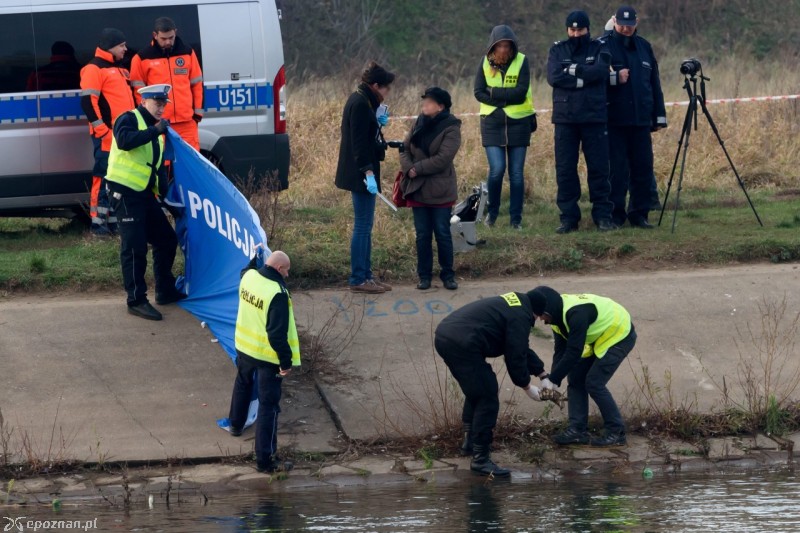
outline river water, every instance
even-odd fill
[[[26,515],[26,520],[96,520],[97,531],[182,532],[305,531],[336,532],[599,532],[628,531],[647,532],[800,532],[800,480],[794,473],[711,475],[684,474],[646,479],[631,476],[606,479],[594,475],[553,482],[482,482],[480,478],[465,479],[462,483],[422,483],[261,493],[249,492],[214,498],[204,505],[194,499],[170,506],[138,504],[126,511],[96,504],[65,505],[59,513],[43,509],[13,508],[12,516]]]

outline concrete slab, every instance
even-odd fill
[[[396,286],[392,292],[375,297],[356,296],[339,290],[294,292],[298,324],[312,334],[322,333],[331,357],[319,385],[348,437],[366,439],[386,435],[416,435],[429,433],[445,419],[458,425],[461,411],[460,392],[433,349],[431,336],[438,322],[452,310],[477,298],[548,284],[563,292],[595,292],[615,298],[630,310],[640,336],[636,348],[609,385],[625,411],[643,404],[637,381],[645,368],[661,387],[670,373],[673,398],[696,398],[701,410],[717,405],[721,394],[716,386],[725,375],[728,387],[734,395],[738,357],[736,331],[745,329],[763,298],[774,302],[786,296],[789,309],[800,308],[800,266],[787,264],[615,275],[535,277],[486,281],[464,281],[458,291],[419,292],[411,286]],[[42,460],[72,459],[93,461],[173,459],[236,455],[252,451],[253,431],[238,440],[216,428],[215,420],[227,414],[235,369],[226,355],[192,316],[174,306],[163,307],[165,321],[149,322],[127,315],[122,295],[43,295],[0,297],[0,405],[6,422],[15,429],[12,451],[21,452],[20,435],[27,434],[33,452]],[[312,384],[294,376],[286,379],[279,442],[311,453],[336,450],[339,435]],[[509,382],[502,360],[493,361],[500,382],[502,411],[529,418],[539,417],[546,405],[529,399]],[[553,340],[532,336],[530,345],[550,364]],[[553,409],[550,416],[566,417],[566,410]],[[791,361],[784,372],[791,373],[799,361]]]
[[[11,451],[22,451],[20,436],[27,433],[35,454],[42,460],[64,458],[96,462],[190,458],[240,454],[252,450],[252,442],[233,439],[216,426],[216,419],[227,416],[235,369],[227,355],[193,317],[176,306],[160,307],[165,320],[152,323],[127,314],[123,298],[118,295],[73,296],[42,296],[0,299],[0,358],[6,371],[0,373],[0,404],[6,423],[15,429]],[[331,452],[337,431],[312,383],[291,375],[285,383],[278,444],[312,452]]]
[[[444,416],[457,423],[461,408],[458,390],[432,347],[432,331],[447,313],[475,299],[515,290],[527,290],[544,283],[566,293],[593,292],[615,298],[631,312],[639,337],[636,348],[609,384],[625,413],[644,403],[635,377],[641,378],[644,367],[659,386],[664,386],[669,373],[673,399],[697,401],[701,410],[717,406],[722,394],[717,386],[725,375],[729,390],[735,382],[738,357],[736,330],[745,328],[762,300],[778,301],[786,296],[790,308],[800,308],[800,268],[790,265],[758,265],[724,268],[583,276],[574,275],[462,282],[458,291],[419,292],[412,287],[397,287],[382,296],[356,296],[337,289],[294,294],[299,323],[314,334],[324,329],[332,340],[340,332],[350,331],[352,343],[334,355],[340,378],[323,381],[320,385],[350,438],[367,439],[380,435],[428,434]],[[500,384],[503,410],[507,409],[525,417],[539,417],[545,405],[531,401],[510,383],[501,360],[493,362]],[[529,342],[550,367],[553,341],[532,336]],[[565,417],[567,412],[554,409],[551,415]]]
[[[740,439],[732,438],[716,438],[708,440],[708,458],[711,460],[719,460],[743,457],[746,455],[746,451],[742,447]]]

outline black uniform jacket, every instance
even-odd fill
[[[664,97],[660,82],[658,65],[651,46],[649,42],[637,34],[627,37],[612,31],[606,39],[611,56],[611,62],[614,73],[610,76],[608,93],[609,111],[608,124],[618,126],[644,126],[653,128],[667,125]],[[630,69],[630,74],[627,82],[623,84],[618,83],[616,72],[622,69]]]
[[[557,124],[586,124],[607,122],[607,88],[609,77],[610,54],[603,38],[590,41],[587,45],[574,49],[569,40],[557,42],[550,49],[547,66],[547,81],[553,88],[553,102],[552,123]]]
[[[497,357],[504,355],[508,374],[516,386],[526,388],[530,383],[530,375],[540,375],[544,370],[544,365],[534,351],[529,348],[529,335],[534,323],[532,310],[526,294],[513,292],[505,295],[485,298],[466,305],[454,311],[441,322],[436,330],[436,336],[439,341],[449,343],[456,349],[462,347],[465,354],[478,354],[482,357]]]

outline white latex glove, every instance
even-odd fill
[[[530,384],[528,388],[524,389],[527,395],[533,400],[537,401],[541,401],[540,393],[540,389],[538,387],[531,385]]]
[[[544,389],[555,390],[558,388],[548,379],[550,378],[545,378],[541,380],[541,388]]]

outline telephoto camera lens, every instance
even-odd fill
[[[699,60],[695,58],[690,58],[683,61],[680,66],[680,70],[681,74],[688,76],[695,76],[702,68],[701,64]]]

